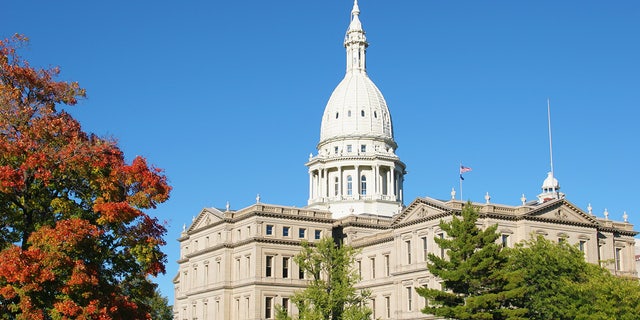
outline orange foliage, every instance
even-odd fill
[[[165,227],[141,210],[151,209],[168,199],[171,188],[161,170],[148,165],[143,157],[136,157],[129,165],[115,142],[85,133],[78,122],[70,114],[57,109],[59,104],[75,105],[86,93],[76,82],[55,81],[60,69],[35,69],[17,55],[16,51],[27,38],[15,35],[12,39],[0,40],[0,207],[4,211],[0,221],[0,313],[16,319],[113,319],[146,318],[148,308],[136,294],[148,294],[144,286],[135,285],[147,281],[146,277],[163,272],[166,255],[159,250],[164,243]]]

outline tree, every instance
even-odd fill
[[[479,215],[477,211],[469,201],[464,207],[461,213],[461,217],[454,215],[450,222],[440,221],[440,228],[447,234],[448,238],[435,237],[435,241],[442,249],[446,250],[447,257],[441,257],[429,253],[427,267],[431,273],[442,281],[442,290],[424,287],[415,290],[430,303],[421,312],[452,319],[519,319],[525,311],[512,307],[512,301],[522,294],[522,289],[511,286],[512,282],[508,275],[502,272],[507,262],[507,256],[502,252],[502,248],[496,241],[499,236],[496,232],[497,224],[482,230],[476,225]]]
[[[586,262],[582,252],[565,241],[553,242],[540,235],[526,242],[519,244],[510,252],[509,257],[508,271],[518,280],[518,284],[526,293],[517,304],[527,310],[526,318],[531,319],[636,319],[640,311],[640,285],[637,280],[614,276],[607,270],[599,266]]]
[[[85,133],[74,118],[59,107],[75,105],[86,93],[76,82],[56,81],[60,69],[35,69],[15,51],[28,40],[20,35],[0,41],[0,319],[141,319],[149,317],[150,308],[141,297],[153,297],[155,287],[149,284],[148,277],[164,272],[165,254],[159,249],[164,243],[165,226],[144,212],[167,200],[171,189],[160,169],[148,166],[144,158],[138,156],[128,163],[114,141]]]
[[[357,290],[354,286],[360,279],[358,273],[353,267],[357,250],[350,246],[342,244],[336,244],[333,239],[328,237],[322,239],[314,245],[307,242],[302,242],[302,251],[294,257],[294,260],[305,273],[311,277],[308,287],[304,290],[296,292],[292,298],[292,302],[296,305],[299,311],[298,320],[323,320],[327,319],[338,320],[362,320],[370,318],[371,311],[366,305],[369,295],[367,291]],[[282,320],[291,318],[282,307],[278,307],[276,318]]]

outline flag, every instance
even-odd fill
[[[461,165],[460,168],[460,174],[467,172],[472,171],[472,168]]]

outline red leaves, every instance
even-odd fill
[[[114,141],[83,132],[79,123],[65,112],[56,110],[58,104],[73,105],[86,94],[75,82],[55,81],[60,69],[35,69],[16,54],[16,48],[27,40],[17,35],[13,39],[0,40],[0,197],[3,219],[0,228],[0,311],[15,319],[124,319],[145,317],[143,298],[123,289],[123,281],[146,280],[146,276],[164,272],[165,254],[159,249],[164,243],[165,227],[141,210],[154,208],[168,199],[171,188],[161,170],[148,165],[143,157],[136,157],[129,165]]]
[[[128,223],[142,214],[140,210],[134,208],[127,202],[109,202],[105,203],[99,199],[95,204],[93,208],[95,212],[99,213],[100,215],[96,222],[100,224],[115,223]]]

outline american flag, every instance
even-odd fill
[[[460,174],[467,172],[472,171],[472,168],[461,165],[460,168]]]

